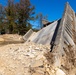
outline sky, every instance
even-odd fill
[[[31,0],[31,2],[35,7],[36,5],[36,9],[35,12],[37,13],[42,12],[44,16],[47,15],[48,15],[48,19],[49,21],[53,21],[58,19],[62,17],[64,11],[65,5],[66,2],[70,2],[69,3],[75,12],[76,10],[76,0]]]
[[[33,6],[34,4],[35,8],[35,12],[36,14],[41,13],[45,16],[48,15],[48,19],[49,21],[53,21],[61,18],[63,14],[65,6],[65,3],[68,2],[69,2],[69,3],[75,12],[76,10],[76,0],[30,0]],[[5,5],[6,5],[6,0],[0,0],[0,4]],[[16,0],[17,3],[19,0]]]

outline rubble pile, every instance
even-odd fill
[[[72,9],[68,3],[66,3],[66,5],[63,17],[59,20],[56,21],[37,32],[36,33],[31,30],[30,30],[23,36],[21,36],[17,34],[10,34],[0,35],[0,75],[76,75],[76,40],[75,42],[76,35],[75,37],[76,29],[76,22],[75,13]]]
[[[55,68],[55,69],[51,66],[46,58],[45,53],[46,55],[49,51],[50,46],[45,45],[47,46],[45,46],[40,44],[37,44],[30,42],[22,44],[11,44],[0,47],[0,75],[59,75],[60,71],[62,74],[63,75],[65,75],[63,71],[58,68]]]
[[[59,53],[60,53],[58,49],[54,49],[54,51],[50,52],[50,45],[46,45],[38,44],[31,42],[24,42],[26,43],[10,44],[10,43],[6,45],[0,46],[0,75],[75,75],[76,73],[76,57],[75,53],[76,55],[76,50],[72,49],[73,48],[69,46],[68,48],[68,45],[65,49],[64,47],[64,52],[65,52],[63,56],[61,57],[59,57]],[[15,38],[15,35],[13,35],[10,37],[14,36]],[[57,66],[57,65],[61,65],[62,66]],[[0,36],[3,37],[3,36],[4,35]]]
[[[49,68],[51,69],[52,66],[54,68],[52,70],[57,68],[63,71],[63,73],[66,73],[64,74],[59,74],[62,75],[76,75],[76,47],[68,46],[67,46],[62,50],[64,50],[64,54],[62,55],[60,51],[59,53],[59,49],[54,49],[54,51],[46,53],[45,54],[46,60],[49,62],[50,66]],[[51,74],[54,75],[56,74]],[[60,72],[59,71],[59,73],[60,73]],[[50,74],[49,73],[49,75],[50,75]]]

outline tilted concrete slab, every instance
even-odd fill
[[[50,44],[50,42],[54,33],[55,29],[57,25],[58,21],[55,21],[55,22],[46,27],[41,29],[41,30],[36,33],[32,34],[30,38],[29,37],[28,42],[29,40],[36,43],[41,44]]]
[[[70,6],[69,3],[66,3],[66,5],[64,13],[62,18],[57,32],[56,33],[57,35],[55,37],[55,41],[52,40],[51,43],[52,41],[51,46],[51,50],[56,49],[54,48],[61,47],[59,48],[63,49],[66,43],[66,45],[75,46],[75,42],[74,41],[75,37],[73,36],[75,36],[76,28],[75,16],[75,12],[73,10]],[[53,36],[54,36],[54,35],[53,34]]]
[[[67,39],[66,38],[67,38],[68,42],[70,45],[74,45],[74,33],[76,25],[75,22],[75,13],[68,3],[67,2],[63,16],[61,21],[60,26],[58,30],[58,34],[56,38],[55,44],[57,45],[59,42],[61,38]],[[71,39],[68,40],[69,37]],[[66,34],[64,33],[68,33]],[[63,36],[65,35],[65,37]],[[67,36],[67,35],[68,35],[69,36]],[[64,41],[64,40],[63,39],[63,41]]]
[[[27,41],[29,37],[30,37],[33,32],[33,30],[31,28],[23,37],[24,40]]]
[[[41,29],[40,31],[36,32],[36,33],[31,31],[27,32],[28,33],[24,35],[25,39],[25,40],[34,42],[40,44],[45,44],[43,45],[47,44],[51,45],[51,49],[53,49],[54,46],[57,46],[61,44],[62,48],[64,47],[64,43],[65,44],[73,46],[75,45],[74,41],[74,37],[76,30],[76,22],[75,13],[68,3],[66,3],[65,11],[64,12],[63,17],[59,20],[56,21],[51,24],[50,24],[46,27]]]

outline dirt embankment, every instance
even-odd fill
[[[0,47],[0,74],[3,75],[49,75],[47,71],[46,70],[46,65],[45,67],[46,62],[47,62],[45,57],[44,54],[45,52],[49,51],[49,50],[48,46],[44,46],[40,44],[41,45],[38,45],[34,43],[28,42],[30,43],[18,44],[12,44]]]
[[[1,47],[0,45],[0,75],[76,75],[76,48],[74,48],[70,46],[67,47],[67,46],[62,50],[64,50],[64,54],[62,55],[61,56],[62,51],[61,53],[58,48],[57,48],[51,52],[50,51],[50,46],[48,45],[37,44],[32,42],[20,43],[22,42],[18,43],[14,43],[17,41],[22,41],[22,36],[16,35],[18,34],[12,35],[13,34],[7,35],[8,34],[0,36],[1,40],[0,39],[1,43],[2,41],[6,42],[7,40],[7,42],[11,41],[12,41],[12,44],[8,43],[8,44],[6,43],[4,46],[4,43]]]
[[[24,41],[22,38],[22,36],[17,34],[3,34],[5,35],[0,35],[0,45],[5,45],[10,44],[23,43]]]

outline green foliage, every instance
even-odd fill
[[[3,19],[4,21],[5,13],[4,8],[0,3],[0,32],[3,32],[5,26],[3,26],[4,24]]]
[[[5,8],[6,16],[6,22],[8,26],[7,29],[8,27],[9,33],[13,33],[15,30],[14,29],[16,28],[13,28],[17,26],[15,26],[16,24],[15,25],[16,17],[16,12],[14,0],[8,0],[7,5]]]
[[[7,5],[4,7],[0,6],[0,32],[3,28],[5,32],[8,33],[15,33],[22,34],[22,35],[26,33],[30,28],[32,28],[31,24],[30,23],[31,20],[34,20],[34,13],[35,15],[34,8],[35,10],[34,6],[31,5],[30,0],[21,0],[17,3],[16,4],[14,0],[7,0]]]
[[[17,16],[18,14],[17,18],[17,22],[18,26],[19,34],[24,34],[25,33],[31,28],[31,24],[29,22],[30,20],[34,20],[33,13],[34,15],[34,11],[32,10],[34,10],[34,6],[31,5],[29,0],[20,0],[20,2],[16,4],[16,10],[17,8],[16,12],[17,10]]]

